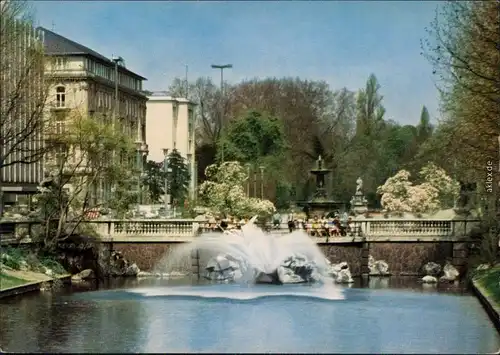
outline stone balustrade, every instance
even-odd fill
[[[353,221],[350,225],[349,232],[344,238],[364,239],[368,241],[387,240],[445,240],[467,236],[473,227],[479,224],[479,220],[439,220],[417,219],[406,220],[400,219],[367,219]],[[106,239],[119,240],[126,240],[130,239],[141,240],[170,238],[174,241],[188,241],[200,233],[206,231],[204,221],[196,221],[192,219],[132,219],[128,220],[95,220],[82,222],[91,224],[98,235]],[[41,222],[37,221],[0,221],[0,235],[3,242],[17,240],[23,237],[31,235],[35,227],[40,228]],[[332,236],[324,237],[316,235],[314,239],[319,242],[326,240]]]

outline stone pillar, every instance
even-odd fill
[[[191,270],[193,275],[196,275],[197,279],[199,280],[201,276],[200,273],[200,259],[199,250],[192,250],[191,253],[191,266],[192,266]]]
[[[468,255],[468,244],[463,242],[459,242],[457,243],[453,243],[452,261],[452,265],[459,271],[462,276],[466,271]]]
[[[362,245],[361,266],[361,275],[363,279],[368,279],[369,277],[370,270],[369,269],[369,263],[370,247],[370,243],[366,242],[365,241]]]

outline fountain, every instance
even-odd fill
[[[266,233],[254,224],[256,216],[239,230],[216,233],[212,232],[203,234],[192,242],[181,247],[173,259],[182,258],[196,250],[201,256],[210,257],[207,264],[204,277],[211,280],[278,284],[311,282],[322,281],[324,277],[328,275],[329,262],[314,241],[304,231],[295,231],[289,234],[278,236]]]
[[[307,211],[308,217],[321,217],[330,212],[337,210],[345,210],[345,203],[336,201],[329,199],[325,185],[325,176],[332,171],[331,170],[323,167],[323,161],[321,155],[316,162],[316,168],[309,171],[315,176],[316,184],[316,189],[311,199],[307,202],[303,204]]]

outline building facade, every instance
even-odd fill
[[[39,28],[43,32],[45,53],[51,59],[46,66],[46,79],[50,81],[49,97],[47,103],[48,114],[56,117],[56,125],[60,123],[60,129],[64,129],[64,119],[68,111],[77,109],[84,115],[100,117],[105,119],[120,121],[125,133],[136,143],[137,162],[139,169],[143,169],[143,162],[148,152],[148,146],[146,142],[146,108],[147,96],[142,93],[142,85],[145,78],[127,69],[124,65],[122,58],[110,59],[80,44],[44,28]],[[102,180],[95,188],[93,194],[95,198],[105,198],[110,189]]]
[[[149,152],[149,159],[159,163],[165,161],[165,153],[170,153],[173,149],[177,149],[181,155],[186,161],[190,177],[189,196],[195,198],[197,186],[197,174],[195,151],[195,129],[194,108],[195,104],[184,98],[176,98],[169,96],[164,92],[158,92],[148,96],[146,115],[146,134],[148,138]]]
[[[43,111],[46,95],[44,76],[43,33],[27,23],[4,16],[2,20],[0,39],[0,205],[0,217],[3,210],[3,203],[14,203],[19,195],[37,192],[37,187],[43,178],[43,163],[41,158],[43,154],[43,144],[42,131],[44,115]]]

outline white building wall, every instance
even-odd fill
[[[164,95],[153,95],[148,97],[146,115],[146,136],[149,149],[148,159],[158,162],[164,162],[164,156],[163,149],[168,149],[169,154],[175,147],[185,159],[191,173],[190,196],[194,198],[196,189],[195,149],[194,144],[194,121],[190,126],[189,121],[195,118],[190,118],[189,111],[193,108],[194,104],[186,99],[173,97]]]

